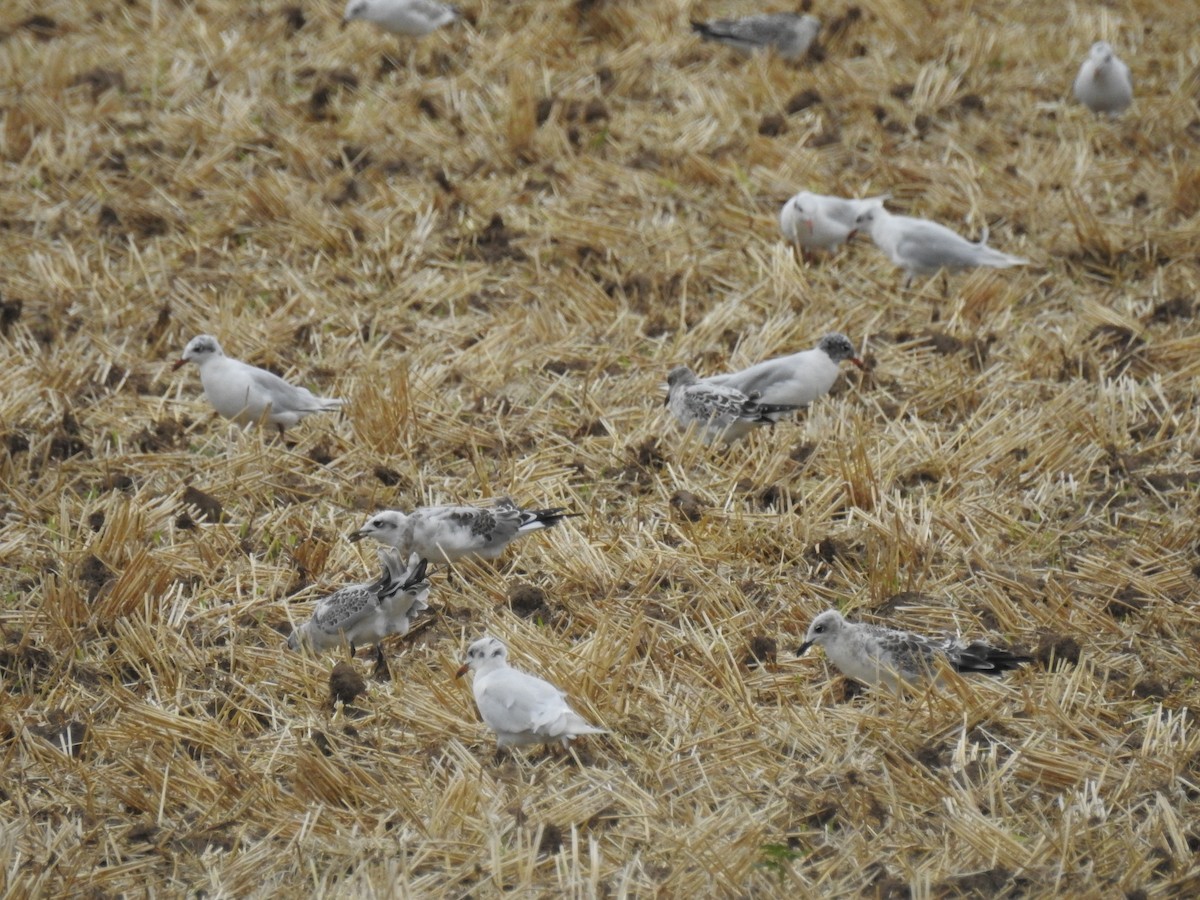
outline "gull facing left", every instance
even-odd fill
[[[473,691],[477,706],[484,723],[497,735],[497,748],[560,742],[565,749],[571,740],[582,735],[607,733],[602,729],[591,725],[568,705],[563,692],[545,680],[508,666],[506,646],[497,638],[486,636],[472,643],[468,650],[466,662],[457,670],[456,677],[461,677],[470,670],[474,671]]]
[[[945,226],[929,220],[892,214],[879,203],[857,216],[857,228],[868,232],[878,248],[906,272],[905,287],[909,285],[915,275],[929,275],[941,270],[954,271],[977,267],[1003,268],[1026,265],[1028,260],[1001,252],[988,246],[986,229],[979,243],[970,242]]]
[[[382,660],[381,640],[393,634],[404,635],[409,631],[411,616],[428,608],[426,603],[431,585],[426,579],[427,561],[414,555],[409,558],[407,567],[402,565],[400,555],[393,549],[380,548],[379,558],[382,569],[380,577],[375,581],[347,586],[318,601],[310,620],[296,627],[288,641],[289,650],[298,650],[302,645],[320,653],[348,643],[352,657],[360,644],[376,644],[377,659]]]
[[[370,22],[389,32],[412,37],[422,37],[441,27],[459,19],[460,15],[456,8],[432,0],[348,0],[342,20],[342,27],[356,19]]]
[[[282,432],[311,413],[336,410],[344,404],[341,399],[316,396],[306,388],[293,385],[269,371],[226,356],[217,339],[210,335],[200,335],[190,340],[181,358],[172,365],[173,372],[189,362],[197,362],[205,395],[220,415],[243,425],[257,423],[265,417]]]
[[[775,424],[782,416],[800,407],[790,404],[760,403],[757,392],[747,393],[733,387],[702,380],[687,366],[676,366],[667,376],[668,393],[666,405],[679,423],[685,428],[695,423],[705,444],[710,445],[718,439],[729,445],[743,439],[753,428]]]
[[[936,678],[942,665],[961,673],[979,673],[996,676],[1031,661],[1030,657],[993,647],[981,641],[964,642],[956,638],[934,639],[910,632],[869,624],[848,622],[835,610],[826,610],[814,619],[797,654],[802,655],[813,645],[823,646],[829,659],[845,676],[868,685],[883,685],[898,693],[901,684],[911,685],[926,679]]]
[[[518,508],[510,498],[501,498],[490,508],[470,506],[444,506],[422,507],[407,514],[397,510],[386,510],[375,514],[359,529],[348,536],[352,542],[368,537],[397,549],[403,554],[414,553],[435,562],[452,562],[466,557],[497,558],[505,547],[519,536],[555,526],[564,519],[582,514],[566,512],[564,508],[529,510]]]

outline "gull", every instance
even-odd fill
[[[707,22],[691,21],[691,28],[704,39],[719,42],[746,52],[774,47],[779,56],[786,60],[798,60],[807,53],[820,28],[820,21],[814,16],[789,13],[761,14],[733,19],[720,19]]]
[[[945,226],[928,220],[892,214],[879,203],[857,216],[857,228],[868,232],[879,249],[906,272],[905,287],[910,284],[914,276],[931,274],[943,269],[952,271],[981,266],[997,268],[1025,265],[1029,260],[1006,254],[987,246],[987,229],[978,243],[970,242]]]
[[[1132,83],[1128,66],[1116,56],[1110,44],[1102,40],[1093,44],[1076,77],[1073,88],[1076,99],[1094,112],[1117,114],[1126,109],[1132,101]]]
[[[181,358],[172,365],[173,372],[189,362],[198,363],[204,393],[219,414],[242,425],[259,422],[264,417],[281,432],[311,413],[339,409],[343,400],[316,396],[305,388],[292,385],[273,373],[226,356],[216,338],[209,335],[201,335],[190,339]]]
[[[369,537],[405,553],[416,553],[432,561],[448,563],[467,557],[497,558],[506,546],[519,536],[557,525],[562,519],[582,514],[565,512],[563,508],[528,510],[517,507],[510,498],[501,498],[490,508],[470,506],[436,506],[419,508],[408,514],[397,510],[386,510],[372,515],[363,527],[348,536],[354,542]]]
[[[347,643],[353,658],[357,645],[374,643],[376,648],[377,672],[387,672],[381,642],[387,636],[408,634],[412,615],[428,608],[426,601],[431,585],[426,579],[427,561],[414,554],[409,557],[407,567],[402,566],[400,554],[393,549],[381,549],[378,553],[382,571],[377,581],[347,586],[318,601],[310,620],[296,627],[288,639],[288,649],[297,650],[303,646],[320,653]]]
[[[797,410],[797,405],[760,403],[757,392],[748,394],[736,388],[701,381],[691,369],[685,366],[677,366],[667,375],[668,395],[665,404],[684,429],[695,423],[700,427],[704,444],[710,445],[719,438],[729,445],[742,439],[753,429],[765,425],[773,425],[785,414]]]
[[[466,662],[457,670],[456,677],[461,677],[469,670],[474,670],[473,692],[479,712],[485,724],[496,733],[498,748],[560,742],[565,749],[575,737],[592,734],[605,734],[605,730],[591,725],[568,705],[563,692],[545,680],[508,666],[506,646],[497,638],[486,636],[472,643],[468,650]]]
[[[341,23],[343,28],[352,21],[357,19],[370,22],[389,32],[412,37],[422,37],[443,26],[460,18],[460,12],[453,7],[431,0],[348,0]]]
[[[780,229],[785,239],[803,256],[816,249],[831,252],[849,239],[857,229],[857,217],[887,199],[890,195],[859,199],[850,199],[802,191],[794,195],[782,206],[779,219]]]
[[[859,359],[851,342],[844,334],[830,333],[822,337],[815,348],[764,361],[734,373],[711,376],[702,380],[702,384],[736,389],[747,396],[756,395],[760,403],[805,407],[828,393],[840,373],[839,363],[845,359],[864,371],[865,364]]]
[[[909,684],[938,676],[941,664],[961,673],[976,672],[995,676],[1031,661],[1031,657],[992,647],[981,641],[965,643],[955,638],[933,639],[910,632],[875,625],[847,622],[837,610],[826,610],[814,619],[797,654],[802,655],[814,644],[824,647],[829,660],[846,676],[869,685],[883,685],[898,693],[901,683]]]

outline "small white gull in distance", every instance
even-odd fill
[[[830,661],[846,676],[868,685],[883,685],[898,693],[902,683],[908,685],[939,676],[939,666],[946,666],[960,673],[979,673],[996,676],[1031,661],[1030,657],[993,647],[981,641],[967,643],[955,638],[932,639],[915,633],[868,624],[848,622],[837,610],[828,610],[818,615],[811,623],[804,642],[796,653],[802,656],[812,645],[823,646]]]
[[[696,424],[705,444],[710,445],[719,439],[728,445],[740,440],[755,428],[773,425],[785,414],[796,411],[799,407],[791,404],[772,404],[759,402],[757,394],[748,394],[736,388],[701,381],[688,366],[677,366],[668,373],[666,406],[684,428]]]
[[[383,664],[381,641],[391,635],[404,635],[408,633],[412,617],[417,613],[428,608],[426,601],[430,591],[426,560],[411,555],[406,568],[402,563],[400,555],[393,549],[380,547],[379,556],[382,572],[376,581],[346,586],[318,601],[309,620],[296,627],[288,640],[288,649],[297,650],[304,646],[319,654],[347,643],[353,656],[358,646],[372,644],[376,646],[377,659]]]
[[[359,529],[348,536],[352,542],[368,537],[399,550],[402,554],[415,553],[434,562],[448,563],[468,557],[497,558],[508,544],[522,535],[555,526],[564,519],[582,514],[566,512],[564,508],[528,510],[517,507],[510,498],[500,498],[490,508],[471,506],[443,506],[421,507],[408,514],[397,510],[386,510],[375,514]]]
[[[431,0],[349,0],[346,5],[342,21],[343,28],[352,21],[359,20],[370,22],[391,33],[413,37],[422,37],[441,27],[459,19],[460,14],[457,8]]]
[[[988,246],[986,229],[979,243],[970,242],[945,226],[928,220],[889,213],[880,202],[859,215],[856,221],[858,229],[867,232],[881,251],[906,272],[905,287],[909,285],[915,275],[929,275],[941,270],[954,271],[977,267],[1005,268],[1027,264],[1028,260],[1001,252]]]
[[[737,372],[706,377],[700,383],[736,389],[747,395],[756,395],[760,403],[789,405],[795,407],[805,407],[829,392],[840,373],[840,363],[846,360],[861,369],[865,369],[864,363],[859,359],[849,338],[839,332],[824,335],[815,348],[764,361]]]
[[[779,222],[782,235],[802,256],[807,256],[814,250],[832,252],[849,239],[858,228],[857,217],[887,199],[889,195],[858,199],[844,198],[801,191],[785,202],[780,211]]]
[[[189,362],[194,362],[199,366],[202,385],[206,397],[220,415],[243,425],[256,423],[265,418],[282,432],[292,426],[311,413],[336,410],[342,406],[343,400],[317,396],[305,388],[293,385],[269,371],[226,356],[219,342],[212,335],[200,335],[190,340],[181,358],[171,368],[177,370]]]
[[[508,666],[506,646],[497,638],[486,636],[472,643],[468,650],[466,662],[457,670],[456,678],[474,670],[473,692],[479,712],[484,722],[496,735],[498,748],[560,742],[565,749],[571,740],[580,736],[607,732],[592,725],[568,706],[563,692],[545,680]]]
[[[704,39],[724,44],[744,52],[773,48],[782,59],[793,61],[802,58],[809,50],[820,28],[820,21],[814,16],[789,13],[760,14],[737,18],[718,19],[706,22],[692,21],[691,28]]]
[[[1100,41],[1093,44],[1079,70],[1073,86],[1074,94],[1077,100],[1096,113],[1119,114],[1131,104],[1133,88],[1129,68],[1115,53],[1109,43]]]

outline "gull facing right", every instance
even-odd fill
[[[407,514],[397,510],[387,510],[376,513],[359,529],[348,536],[353,543],[368,537],[399,550],[403,554],[415,553],[431,561],[449,563],[466,557],[495,558],[518,536],[555,526],[564,519],[582,514],[566,512],[564,508],[529,510],[518,508],[510,498],[501,498],[490,508],[470,506],[436,506],[419,508]]]
[[[829,392],[841,371],[839,363],[845,359],[861,369],[865,369],[864,363],[859,359],[851,342],[844,334],[831,333],[824,336],[814,348],[786,356],[770,359],[734,373],[710,376],[700,383],[736,389],[747,395],[757,395],[760,403],[789,405],[796,407],[805,407]]]
[[[1091,46],[1088,56],[1082,64],[1073,85],[1074,96],[1095,113],[1118,114],[1127,108],[1132,100],[1132,83],[1128,66],[1118,58],[1109,43],[1100,40]]]
[[[992,647],[981,641],[965,643],[955,638],[934,639],[910,632],[869,624],[848,622],[835,610],[826,610],[814,619],[797,654],[802,656],[813,644],[824,647],[827,657],[846,676],[868,685],[883,685],[898,693],[901,683],[909,685],[938,676],[939,664],[961,673],[979,673],[996,676],[1031,661],[1031,657]]]
[[[914,276],[933,274],[942,269],[953,271],[976,267],[1004,268],[1028,264],[1028,260],[1004,253],[987,246],[987,229],[978,243],[970,242],[945,226],[925,219],[891,214],[879,203],[857,216],[858,229],[868,232],[879,249],[906,272],[905,287],[910,284]]]
[[[781,58],[789,61],[798,60],[806,54],[815,39],[820,27],[820,21],[814,16],[788,13],[754,15],[733,19],[720,19],[707,22],[691,21],[691,27],[702,39],[722,43],[746,53],[773,48]]]
[[[477,706],[484,723],[497,735],[497,748],[560,742],[565,749],[571,740],[582,735],[602,734],[606,731],[591,725],[567,704],[564,693],[545,680],[508,666],[506,646],[497,638],[486,636],[472,643],[468,650],[466,662],[457,670],[456,677],[460,677],[470,670],[474,671],[473,691]]]
[[[748,394],[734,387],[701,381],[689,367],[679,365],[667,375],[668,393],[666,405],[684,428],[696,423],[706,446],[719,439],[730,445],[740,440],[756,427],[773,424],[786,413],[794,412],[798,407],[790,404],[771,404],[759,402],[757,393]]]
[[[181,358],[172,365],[173,372],[189,362],[197,362],[205,395],[220,415],[243,425],[257,423],[264,417],[282,433],[311,413],[336,410],[344,404],[341,399],[316,396],[306,388],[292,385],[273,373],[226,356],[217,339],[209,335],[201,335],[190,340]]]

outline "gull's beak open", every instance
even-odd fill
[[[864,362],[860,358],[856,357],[849,358],[849,362],[850,362],[861,370],[866,371],[866,367]]]
[[[349,542],[356,543],[369,535],[364,528],[348,534]]]
[[[175,361],[172,365],[171,369],[173,372],[176,371],[183,366],[189,361],[185,359],[180,359]]]
[[[469,664],[463,664],[456,672],[455,677],[460,678],[469,671]]]
[[[796,652],[796,656],[801,656],[805,654],[808,649],[812,646],[813,641],[805,641]]]

